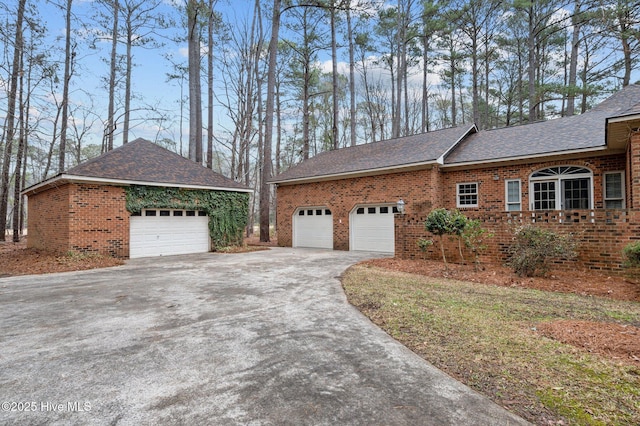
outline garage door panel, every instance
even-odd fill
[[[293,227],[294,241],[292,246],[297,247],[320,248],[333,249],[333,217],[330,210],[324,208],[307,208],[301,209],[294,214]]]
[[[387,253],[394,253],[395,245],[394,216],[392,212],[392,208],[388,206],[366,206],[357,208],[351,213],[350,226],[350,230],[351,250],[358,251],[369,251]]]
[[[167,216],[146,216],[143,211],[143,216],[132,216],[130,222],[130,258],[199,253],[208,252],[210,248],[208,225],[208,216],[198,216],[175,215]]]

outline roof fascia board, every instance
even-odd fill
[[[620,116],[607,118],[607,123],[617,123],[629,121],[640,120],[640,114],[629,114],[631,115]]]
[[[372,176],[389,173],[398,173],[411,170],[423,168],[437,164],[437,159],[424,162],[407,164],[395,166],[391,166],[382,168],[370,169],[359,171],[338,173],[325,175],[278,180],[274,179],[267,182],[270,184],[295,184],[299,183],[323,181],[337,180],[345,178],[352,178]]]
[[[538,160],[547,160],[550,158],[561,158],[574,155],[587,155],[609,150],[614,155],[620,152],[616,151],[610,150],[605,146],[594,148],[588,148],[557,152],[541,154],[530,156],[504,157],[503,158],[488,160],[445,164],[440,167],[444,169],[468,168],[469,167],[478,168],[495,166],[503,164],[530,162],[535,162]]]
[[[439,165],[443,165],[446,157],[469,135],[473,129],[475,133],[479,132],[475,123],[469,127],[469,129],[454,142],[436,161]]]
[[[24,190],[21,194],[26,195],[32,193],[36,193],[39,189],[46,188],[50,186],[54,186],[58,183],[102,183],[106,184],[127,186],[136,185],[162,187],[182,188],[189,189],[198,189],[222,191],[235,192],[241,192],[254,193],[252,189],[207,186],[201,185],[187,185],[172,183],[153,182],[102,178],[81,176],[73,175],[61,174],[49,180],[42,182]]]

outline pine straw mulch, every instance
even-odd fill
[[[20,275],[39,274],[85,270],[123,265],[125,260],[94,254],[83,255],[79,254],[57,255],[52,253],[27,247],[25,237],[18,243],[11,242],[8,236],[6,242],[0,242],[0,278]],[[277,240],[266,243],[260,243],[256,236],[245,240],[244,246],[224,248],[217,253],[243,253],[255,251],[266,250],[277,244]]]
[[[604,297],[619,300],[640,303],[640,283],[618,275],[611,275],[585,270],[562,271],[556,270],[549,273],[544,277],[519,277],[506,267],[498,265],[481,265],[481,270],[477,271],[470,265],[449,264],[446,270],[442,262],[427,260],[407,260],[391,258],[369,260],[362,263],[396,271],[457,280],[509,287],[538,289],[543,291],[564,292],[594,297]],[[609,323],[586,321],[561,320],[540,324],[537,330],[547,337],[614,360],[628,362],[640,366],[640,323],[635,326]]]
[[[56,255],[48,252],[26,247],[26,240],[23,240],[18,243],[8,242],[0,242],[0,278],[10,276],[75,271],[116,266],[124,264],[123,260],[107,256],[93,255],[81,255],[77,254],[69,255]]]

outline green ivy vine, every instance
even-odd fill
[[[209,218],[209,232],[214,249],[242,244],[244,230],[248,221],[249,194],[244,192],[215,191],[211,190],[198,190],[175,188],[144,186],[133,185],[126,188],[126,209],[133,214],[138,214],[144,209],[156,208],[194,210],[205,211]]]

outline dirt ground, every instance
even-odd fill
[[[512,287],[523,287],[549,291],[569,292],[587,296],[606,297],[619,300],[626,300],[640,303],[640,284],[620,276],[599,274],[592,271],[553,271],[546,277],[525,278],[516,276],[508,268],[496,265],[483,265],[482,270],[476,272],[472,266],[452,264],[445,270],[442,262],[419,260],[403,260],[392,258],[370,260],[366,263],[389,269],[417,274]],[[578,321],[559,321],[546,324],[540,331],[548,337],[615,359],[636,359],[640,365],[640,328],[612,324]],[[121,260],[97,255],[54,255],[33,249],[26,249],[26,241],[18,243],[8,242],[0,243],[0,277],[19,275],[83,270],[120,265],[125,263]],[[276,243],[259,243],[254,236],[246,241],[246,250],[263,249]]]
[[[404,260],[389,258],[369,260],[364,263],[397,271],[501,286],[531,288],[545,291],[566,292],[588,296],[603,297],[640,303],[640,283],[618,275],[607,275],[590,271],[552,271],[545,277],[526,278],[517,276],[508,268],[497,265],[483,265],[481,271],[475,271],[473,266],[467,265],[450,264],[446,271],[442,262],[422,260]],[[545,336],[590,352],[596,353],[615,361],[625,361],[640,366],[640,324],[633,326],[609,323],[565,320],[541,324],[538,331]]]

